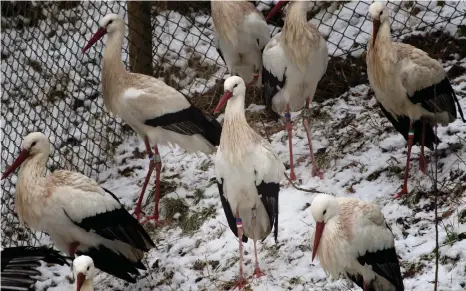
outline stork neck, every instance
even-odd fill
[[[46,162],[48,158],[48,154],[40,153],[35,155],[28,158],[21,166],[18,175],[18,180],[19,180],[17,184],[23,184],[23,183],[27,185],[36,184],[45,176],[45,170]]]
[[[93,281],[90,279],[86,279],[83,283],[82,287],[81,287],[80,291],[94,291],[93,285]],[[77,284],[75,284],[74,287],[74,291],[77,291]]]
[[[225,112],[225,121],[230,120],[242,121],[246,122],[245,113],[245,97],[243,96],[235,96],[229,100],[226,107]]]
[[[383,50],[390,49],[391,47],[391,43],[390,26],[388,21],[382,22],[377,33],[377,37],[374,46],[379,50]]]
[[[114,91],[119,89],[117,85],[121,83],[120,78],[126,74],[126,70],[124,65],[122,61],[122,46],[124,37],[124,33],[120,31],[116,31],[108,35],[108,37],[103,56],[102,81],[102,87],[104,100],[107,106],[109,98],[113,96],[117,96]]]

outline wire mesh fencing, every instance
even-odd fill
[[[100,73],[104,43],[100,41],[84,55],[81,50],[99,26],[98,21],[108,13],[120,14],[129,25],[123,46],[122,58],[128,70],[152,74],[192,99],[194,104],[207,111],[215,105],[222,90],[223,79],[228,72],[213,43],[213,25],[210,15],[210,3],[205,1],[111,2],[68,1],[64,2],[3,2],[1,7],[2,41],[1,55],[2,115],[2,173],[19,153],[22,138],[32,131],[43,131],[52,143],[52,153],[47,165],[48,170],[63,169],[77,171],[96,179],[112,164],[114,149],[130,131],[119,118],[108,114],[104,108],[101,96]],[[351,87],[367,82],[364,53],[373,26],[367,13],[371,1],[315,1],[311,6],[307,18],[317,27],[328,42],[330,60],[326,74],[319,84],[314,101],[321,101],[340,96]],[[460,40],[466,36],[466,6],[463,2],[441,1],[390,2],[392,38],[396,41],[404,41],[418,46],[438,59],[446,52],[464,54]],[[15,185],[18,177],[14,174],[2,183],[1,206],[2,246],[49,243],[46,237],[19,226],[14,207]],[[273,5],[272,1],[252,1],[265,16]],[[280,31],[284,21],[279,16],[269,25],[272,36]],[[249,102],[261,103],[260,97]]]

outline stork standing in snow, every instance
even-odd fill
[[[207,154],[213,153],[220,141],[221,125],[215,120],[204,115],[200,110],[193,106],[184,95],[156,78],[146,75],[127,72],[121,60],[121,53],[125,30],[125,22],[121,17],[115,14],[109,14],[99,21],[100,28],[81,51],[85,51],[106,34],[109,34],[103,56],[102,84],[104,103],[109,110],[118,115],[128,124],[143,138],[150,161],[148,171],[134,213],[139,221],[141,217],[141,203],[152,172],[156,169],[156,190],[154,215],[146,217],[144,223],[150,220],[158,222],[159,216],[160,178],[162,163],[157,145],[167,143],[177,144],[189,152],[203,152]],[[155,144],[153,153],[150,143]]]
[[[16,185],[16,192],[15,205],[20,223],[26,225],[32,229],[46,232],[51,237],[58,249],[72,256],[83,254],[92,257],[98,269],[130,282],[136,282],[134,276],[139,274],[138,269],[146,269],[141,261],[145,253],[155,245],[149,236],[135,218],[128,213],[120,203],[116,196],[93,180],[79,173],[60,170],[45,176],[45,167],[50,151],[50,144],[48,139],[43,133],[35,132],[27,135],[22,142],[20,154],[14,162],[2,176],[2,180],[10,175],[17,167],[21,166]]]
[[[440,142],[433,129],[434,125],[438,123],[446,125],[456,120],[458,109],[464,122],[465,120],[454,91],[441,64],[423,51],[407,44],[392,42],[390,36],[389,11],[382,2],[375,2],[370,6],[369,11],[373,24],[373,32],[368,45],[367,58],[367,66],[368,76],[371,86],[375,92],[375,96],[383,112],[393,125],[408,141],[408,149],[403,188],[395,197],[408,193],[407,184],[409,169],[409,162],[412,144],[421,143],[421,154],[419,162],[421,171],[426,172],[426,162],[424,154],[424,145],[432,150],[435,144]]]
[[[35,290],[34,286],[37,281],[36,275],[37,276],[41,275],[41,273],[37,268],[41,266],[40,260],[50,264],[69,265],[66,259],[72,259],[63,256],[57,251],[51,248],[42,246],[42,247],[21,246],[19,247],[14,247],[6,248],[1,251],[1,290],[17,290],[22,291]]]
[[[318,194],[313,200],[311,206],[312,215],[316,223],[316,229],[314,235],[314,240],[312,260],[317,256],[323,269],[335,279],[340,275],[347,276],[365,291],[403,291],[404,287],[398,259],[394,245],[394,237],[389,227],[386,223],[380,208],[376,205],[353,198],[336,198],[327,194]]]
[[[98,271],[95,268],[94,263],[91,257],[82,255],[84,256],[79,256],[73,260],[73,274],[75,281],[74,291],[94,291],[93,284],[93,279]]]
[[[266,238],[274,227],[275,240],[277,240],[278,230],[278,199],[280,188],[279,184],[284,174],[285,169],[283,164],[273,151],[270,144],[261,138],[247,123],[244,110],[245,102],[245,93],[246,87],[244,82],[239,76],[234,76],[227,79],[224,84],[224,93],[215,110],[217,111],[226,104],[223,128],[220,145],[216,156],[215,167],[218,187],[223,208],[230,228],[239,239],[240,265],[240,273],[237,286],[241,288],[246,283],[243,274],[242,242],[247,242],[249,237],[254,241],[255,261],[254,275],[259,276],[263,274],[259,267],[256,246],[256,241]]]
[[[215,28],[215,45],[219,54],[227,66],[231,75],[238,75],[248,83],[247,87],[255,85],[261,87],[262,83],[261,79],[262,61],[262,51],[266,45],[270,40],[270,32],[267,24],[262,14],[255,7],[252,3],[245,1],[211,1],[211,5],[212,17]]]
[[[328,53],[326,41],[313,24],[307,22],[306,16],[309,2],[305,1],[297,1],[290,4],[282,31],[274,36],[266,46],[263,52],[263,61],[262,80],[264,85],[263,94],[267,107],[278,113],[286,111],[285,116],[286,128],[288,133],[290,157],[290,179],[295,180],[292,144],[292,127],[290,111],[298,111],[304,107],[302,112],[303,122],[307,135],[312,163],[312,175],[323,178],[323,173],[317,169],[313,152],[309,125],[310,113],[309,107],[314,95],[319,81],[325,73],[328,62]],[[287,1],[279,1],[269,14],[267,19],[276,13]]]

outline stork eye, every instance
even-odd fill
[[[382,10],[379,15],[380,17],[383,13],[383,10]]]
[[[324,216],[326,214],[326,210],[324,210],[323,213]]]
[[[107,23],[107,28],[112,22],[113,24],[113,20],[111,20]]]
[[[35,146],[37,143],[35,140],[31,145],[31,147]]]
[[[90,270],[90,266],[88,266],[87,269],[88,272]]]
[[[233,87],[233,89],[237,87],[238,85],[239,84],[235,84]]]

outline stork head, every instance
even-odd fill
[[[373,2],[369,8],[369,13],[371,17],[373,24],[373,31],[372,40],[374,46],[375,42],[379,28],[382,23],[390,21],[389,20],[389,14],[388,10],[383,2]]]
[[[311,206],[311,212],[313,217],[316,222],[316,228],[314,238],[314,245],[313,249],[312,260],[314,260],[320,241],[326,223],[332,218],[339,214],[339,206],[338,202],[335,197],[327,194],[318,194],[313,200]]]
[[[73,275],[75,278],[76,285],[76,289],[74,290],[80,291],[85,281],[90,280],[91,284],[93,279],[96,274],[97,271],[94,265],[93,259],[88,256],[83,255],[75,258],[73,262]]]
[[[25,161],[30,157],[39,154],[43,154],[48,157],[50,150],[50,143],[46,135],[40,132],[34,132],[27,135],[24,139],[21,145],[21,150],[18,156],[11,166],[4,172],[2,176],[2,180],[7,177],[13,172]]]
[[[214,111],[214,113],[217,113],[230,99],[234,99],[238,97],[238,96],[242,96],[242,98],[244,98],[246,87],[245,83],[241,77],[237,76],[232,76],[225,80],[224,85],[224,94],[221,98],[217,106]]]
[[[125,27],[125,23],[122,17],[116,14],[108,14],[100,20],[99,23],[100,28],[98,30],[92,37],[87,44],[82,50],[83,53],[87,50],[107,33],[111,35],[112,34],[118,31],[124,31]]]

